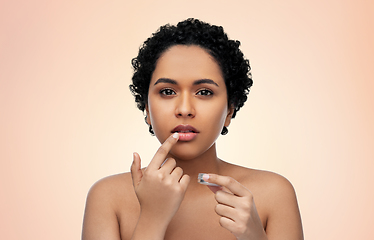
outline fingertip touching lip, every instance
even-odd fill
[[[173,133],[177,132],[180,133],[188,133],[190,132],[195,133],[199,133],[199,131],[197,129],[190,125],[179,125],[173,129],[172,132]]]

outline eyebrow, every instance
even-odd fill
[[[220,86],[217,83],[210,79],[200,79],[195,81],[194,80],[193,85],[206,84],[212,84],[217,86],[218,87]],[[156,85],[160,83],[167,83],[175,85],[178,85],[177,81],[173,80],[174,79],[164,78],[159,78],[155,83],[154,85]]]

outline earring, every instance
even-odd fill
[[[152,130],[152,125],[149,125],[149,131],[153,137],[155,135],[153,129]]]
[[[228,130],[226,126],[224,126],[221,132],[222,135],[226,135],[228,132]]]
[[[149,125],[149,130],[150,133],[153,137],[155,135],[153,130],[152,125],[147,124],[149,123],[147,121],[147,116],[145,116],[145,122],[148,126]]]

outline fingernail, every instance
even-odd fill
[[[179,137],[179,136],[178,132],[175,132],[172,136],[173,138],[178,139]]]
[[[209,174],[204,174],[203,176],[203,180],[206,181],[208,181],[210,177]]]

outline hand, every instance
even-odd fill
[[[154,156],[149,165],[143,173],[141,169],[141,161],[140,156],[136,153],[134,153],[134,159],[131,167],[131,171],[134,188],[141,208],[141,213],[149,219],[154,219],[157,223],[167,226],[177,211],[184,197],[190,178],[188,175],[183,175],[183,171],[180,167],[176,167],[176,161],[171,158],[165,159],[174,144],[176,144],[179,136],[176,133],[171,136],[163,143]]]
[[[223,187],[208,187],[214,192],[217,203],[215,210],[218,215],[221,216],[220,221],[220,225],[228,230],[239,240],[251,240],[268,239],[264,230],[254,202],[253,196],[251,192],[241,184],[234,179],[230,177],[213,174],[204,174],[203,179],[208,182],[217,184]]]

